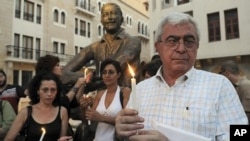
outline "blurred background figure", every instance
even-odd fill
[[[8,101],[4,100],[1,100],[0,98],[0,141],[3,141],[4,138],[16,117],[16,114],[13,108]]]
[[[5,70],[0,69],[0,99],[5,100],[7,100],[12,106],[16,113],[17,113],[18,105],[18,104],[20,97],[26,97],[26,95],[24,93],[25,89],[22,87],[18,85],[8,84],[7,81],[7,77],[5,72],[3,71]]]
[[[225,62],[221,65],[220,75],[221,74],[227,77],[232,83],[235,87],[238,94],[241,102],[243,106],[249,121],[250,121],[250,81],[246,76],[242,76],[240,73],[240,70],[238,65],[235,61],[229,60]]]
[[[160,60],[161,62],[160,56],[157,54],[156,54],[151,57],[151,61]]]
[[[157,59],[153,60],[145,65],[142,72],[142,75],[144,78],[145,79],[149,78],[155,75],[162,64],[161,60],[160,59]]]

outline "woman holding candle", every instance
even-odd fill
[[[29,86],[29,94],[31,101],[31,115],[29,119],[27,131],[28,137],[27,141],[36,141],[40,140],[47,141],[54,141],[58,140],[61,141],[65,141],[73,137],[65,137],[67,132],[68,124],[68,116],[67,111],[64,107],[60,106],[60,100],[61,84],[59,78],[55,75],[51,73],[42,71],[37,74],[32,80]],[[18,114],[9,131],[6,136],[5,141],[14,141],[17,135],[28,118],[27,116],[28,108],[23,108]],[[41,128],[44,128],[43,133]]]
[[[102,62],[100,72],[101,70],[101,74],[104,84],[105,82],[106,89],[98,91],[96,96],[93,102],[92,103],[91,98],[87,97],[82,97],[80,101],[81,106],[85,119],[83,120],[89,120],[98,122],[98,123],[95,135],[95,141],[104,141],[102,140],[112,141],[114,136],[114,130],[115,118],[119,111],[124,107],[126,107],[130,94],[130,88],[126,87],[123,88],[119,86],[119,80],[122,76],[122,72],[121,68],[120,63],[114,60],[110,59],[106,59],[106,60]],[[122,96],[123,101],[120,101],[120,96]],[[89,110],[88,106],[93,106]]]

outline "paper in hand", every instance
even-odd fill
[[[157,130],[164,134],[169,140],[170,141],[211,141],[211,139],[206,137],[189,132],[185,131],[184,130],[173,127],[172,126],[164,125],[161,123],[156,121],[152,121],[152,126],[154,130]]]

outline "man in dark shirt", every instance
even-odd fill
[[[129,80],[131,77],[127,67],[128,67],[127,63],[132,67],[135,72],[137,77],[139,72],[141,45],[140,37],[135,36],[131,36],[122,29],[121,26],[123,22],[123,17],[122,12],[119,6],[113,3],[108,3],[103,6],[101,12],[101,22],[103,26],[107,33],[102,37],[102,39],[91,44],[82,49],[80,53],[75,56],[72,60],[68,62],[64,68],[62,79],[62,81],[64,84],[76,82],[77,78],[84,75],[83,72],[79,72],[80,69],[90,61],[94,59],[96,66],[96,75],[100,74],[99,69],[101,62],[107,58],[111,58],[120,62],[126,79],[122,81],[124,85],[129,84]]]
[[[0,99],[9,101],[9,102],[12,106],[16,113],[17,113],[18,105],[18,104],[20,97],[25,97],[26,95],[24,93],[24,88],[20,87],[22,86],[16,85],[7,84],[7,77],[5,72],[1,69],[0,70]]]

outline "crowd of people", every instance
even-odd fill
[[[157,28],[155,36],[155,48],[158,53],[140,71],[143,79],[138,82],[134,91],[135,96],[131,96],[131,85],[128,80],[132,77],[128,73],[127,62],[139,73],[140,45],[138,38],[127,35],[124,30],[120,27],[123,21],[122,12],[119,6],[113,3],[107,3],[102,7],[101,21],[107,31],[102,40],[88,46],[77,55],[62,69],[59,58],[52,55],[46,55],[39,58],[35,68],[36,73],[29,84],[27,94],[31,101],[30,105],[17,112],[17,105],[20,97],[25,97],[24,90],[21,86],[7,84],[5,71],[0,70],[0,113],[0,141],[13,141],[27,123],[27,140],[32,141],[41,139],[42,128],[47,129],[43,140],[50,141],[65,141],[69,140],[82,141],[101,141],[105,140],[112,141],[134,140],[139,141],[166,141],[173,140],[164,132],[157,130],[157,126],[167,125],[211,139],[213,141],[229,140],[229,128],[231,124],[248,124],[250,108],[249,104],[250,96],[250,82],[247,78],[240,75],[238,65],[231,61],[222,64],[220,74],[213,73],[196,69],[194,66],[199,46],[200,35],[198,25],[190,15],[181,13],[171,13],[162,19]],[[102,82],[97,86],[93,80],[97,77],[92,73],[82,73],[76,72],[91,59],[95,59],[97,66],[96,74],[101,78],[95,79]],[[79,107],[78,115],[82,123],[79,127],[80,131],[72,132],[69,121],[72,116],[71,108]],[[94,97],[87,94],[90,88],[97,93]],[[104,51],[102,47],[110,47]],[[93,135],[87,130],[93,130]],[[115,40],[116,44],[111,44]],[[135,101],[137,106],[133,106]]]

